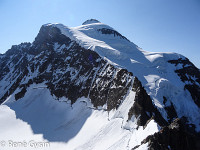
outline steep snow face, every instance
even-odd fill
[[[200,131],[200,110],[198,106],[199,89],[200,81],[199,70],[192,72],[195,68],[184,56],[173,53],[169,53],[147,52],[138,47],[118,32],[109,26],[94,20],[91,20],[78,27],[67,27],[61,24],[49,24],[43,25],[38,35],[33,43],[19,45],[14,47],[5,54],[0,56],[0,103],[7,99],[2,105],[0,116],[3,120],[0,125],[4,131],[7,122],[12,122],[16,123],[16,127],[21,126],[20,131],[23,129],[28,132],[30,137],[51,143],[51,148],[56,149],[118,149],[148,149],[147,143],[139,146],[146,137],[160,130],[158,125],[165,126],[176,118],[186,117],[191,128],[195,125],[196,131]],[[5,113],[11,114],[12,117],[4,117]],[[64,142],[62,145],[56,142]],[[8,133],[3,131],[4,136]],[[14,135],[20,134],[16,131]],[[11,109],[7,108],[5,105],[9,106]],[[16,118],[13,111],[16,113]]]
[[[87,49],[89,49],[97,51],[102,57],[106,57],[111,60],[116,60],[114,61],[120,60],[131,59],[136,61],[147,65],[155,61],[157,58],[164,57],[163,55],[166,54],[165,58],[168,59],[168,58],[173,59],[184,58],[184,57],[178,54],[174,53],[156,53],[148,52],[144,51],[136,45],[128,40],[128,39],[116,31],[116,30],[109,26],[105,24],[98,22],[96,23],[86,24],[81,26],[75,27],[68,27],[61,24],[46,24],[46,26],[53,26],[59,28],[63,34],[76,41],[82,46]]]
[[[76,27],[67,27],[61,24],[48,24],[45,26],[53,26],[59,28],[63,34],[75,41],[85,48],[93,50],[97,52],[99,55],[108,59],[116,64],[126,68],[131,71],[132,71],[137,75],[144,81],[144,77],[143,79],[142,76],[145,72],[149,73],[155,72],[156,75],[159,71],[163,71],[167,70],[167,66],[161,66],[166,64],[166,61],[172,59],[185,58],[184,56],[174,53],[157,53],[147,52],[138,47],[112,28],[109,26],[102,23],[92,23],[94,24],[89,24]],[[146,68],[150,68],[149,70]]]
[[[18,130],[12,130],[11,136],[13,141],[27,141],[30,139],[40,142],[50,142],[50,146],[45,149],[54,149],[57,145],[58,149],[78,149],[82,150],[86,149],[91,150],[117,150],[130,149],[140,144],[141,141],[149,135],[158,131],[159,127],[152,119],[145,129],[139,126],[138,130],[134,129],[138,126],[131,127],[129,130],[122,125],[126,122],[128,114],[127,109],[133,102],[135,94],[134,92],[130,92],[125,99],[123,105],[120,106],[120,109],[109,112],[102,109],[95,109],[89,99],[83,97],[79,99],[72,105],[69,100],[64,97],[58,100],[51,96],[50,91],[46,88],[45,84],[32,84],[27,90],[26,95],[21,99],[15,102],[14,93],[8,98],[0,108],[0,116],[1,118],[0,131],[9,139],[7,135],[9,131],[5,129],[7,126],[7,122],[13,122],[14,128],[18,126]],[[19,134],[19,132],[25,133],[26,130],[28,134]],[[15,111],[16,116],[18,119],[16,120],[13,110]],[[0,140],[3,140],[3,136],[0,136]],[[59,144],[57,142],[66,142]],[[10,149],[7,144],[6,148]],[[42,133],[43,137],[40,137]],[[7,106],[11,108],[10,110]],[[25,122],[29,124],[28,126]]]
[[[158,107],[163,116],[166,120],[170,120],[167,115],[166,107],[171,107],[171,103],[175,109],[178,116],[179,117],[185,116],[188,117],[190,123],[196,124],[198,132],[200,130],[199,126],[200,122],[200,110],[193,100],[189,92],[185,88],[185,83],[182,82],[180,78],[175,72],[178,67],[167,62],[170,60],[186,59],[185,57],[179,54],[173,53],[167,53],[149,52],[145,51],[138,47],[112,28],[105,24],[98,22],[89,24],[85,24],[81,26],[75,27],[67,27],[61,24],[49,24],[46,26],[53,26],[59,28],[63,34],[79,43],[82,47],[96,51],[99,55],[103,57],[109,61],[113,64],[127,69],[139,78],[145,88],[152,99],[154,104]],[[167,102],[164,102],[164,97],[166,98]]]

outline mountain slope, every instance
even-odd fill
[[[144,51],[114,29],[96,20],[88,20],[78,27],[67,27],[61,24],[47,24],[42,26],[39,33],[33,43],[23,43],[17,46],[14,46],[4,54],[0,56],[0,100],[2,105],[6,105],[15,111],[17,117],[31,125],[32,130],[36,134],[43,134],[44,139],[53,142],[68,142],[63,146],[72,149],[127,149],[153,148],[156,144],[149,145],[142,142],[147,136],[161,131],[161,128],[166,127],[170,124],[177,118],[185,118],[184,126],[186,127],[186,131],[195,137],[194,143],[198,143],[199,139],[198,133],[200,130],[200,91],[200,71],[185,57],[175,53],[154,53]],[[181,149],[175,146],[171,142],[161,144],[161,148]],[[184,143],[186,141],[177,139],[178,142]],[[152,142],[159,142],[155,137]],[[181,127],[180,132],[186,133]],[[192,144],[189,141],[189,148]],[[192,148],[198,148],[198,144],[196,146]]]

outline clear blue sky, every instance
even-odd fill
[[[62,23],[71,27],[81,25],[86,19],[94,18],[114,28],[144,50],[150,51],[171,52],[176,52],[187,56],[196,66],[200,68],[200,0],[97,0],[23,0],[0,0],[0,53],[3,53],[9,49],[13,45],[19,44],[22,42],[32,42],[39,31],[42,24],[51,23]]]

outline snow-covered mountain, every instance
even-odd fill
[[[1,120],[0,127],[0,140],[25,140],[34,139],[50,142],[51,146],[42,149],[70,149],[105,150],[160,149],[200,149],[200,71],[185,57],[179,54],[173,53],[168,53],[148,52],[143,50],[129,40],[111,27],[93,19],[84,22],[81,26],[75,27],[68,27],[61,24],[47,24],[43,25],[33,43],[24,43],[14,46],[5,53],[0,55],[0,116]],[[4,148],[12,149],[7,142]],[[28,135],[21,134],[24,130]],[[27,149],[21,145],[20,149]],[[29,149],[34,148],[29,145]]]

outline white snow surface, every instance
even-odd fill
[[[127,121],[127,111],[125,106],[121,106],[120,111],[113,110],[110,114],[102,109],[101,110],[93,109],[89,99],[83,97],[77,100],[77,102],[71,105],[69,100],[65,98],[58,100],[51,96],[50,92],[43,83],[38,85],[34,84],[29,87],[24,97],[16,102],[13,94],[5,101],[3,105],[0,105],[0,120],[1,118],[0,127],[0,141],[5,141],[6,143],[4,149],[9,150],[14,149],[9,143],[9,141],[20,142],[27,142],[31,141],[49,143],[48,147],[37,147],[37,149],[52,150],[56,148],[61,150],[65,149],[74,150],[121,150],[130,149],[139,144],[145,137],[158,131],[160,127],[152,120],[144,130],[142,126],[137,130],[133,128],[129,130],[123,127],[123,123]],[[124,105],[128,106],[129,104],[134,102],[134,93],[130,92],[125,99]],[[18,150],[29,149],[34,149],[29,144],[27,147],[19,146],[14,148]],[[110,115],[115,116],[111,118]]]
[[[45,26],[51,26],[59,28],[62,33],[63,34],[80,44],[84,48],[96,51],[100,56],[109,61],[111,64],[125,68],[139,78],[145,88],[152,99],[154,104],[157,106],[163,117],[167,120],[166,112],[163,107],[163,95],[168,99],[167,103],[173,102],[174,106],[177,111],[179,117],[185,116],[189,118],[189,122],[194,124],[197,126],[196,130],[200,132],[200,110],[194,102],[189,92],[183,89],[185,85],[174,71],[179,66],[175,66],[166,62],[169,60],[172,60],[181,58],[185,60],[185,57],[181,55],[176,53],[172,53],[148,52],[143,50],[133,43],[125,39],[118,36],[114,36],[113,34],[103,34],[97,30],[104,28],[114,30],[113,28],[105,24],[98,22],[90,22],[89,24],[85,24],[77,27],[68,27],[61,24],[48,24]]]
[[[91,24],[96,23],[100,23],[98,20],[94,19],[89,19],[91,20],[87,20],[81,25]]]
[[[33,141],[47,143],[49,142],[50,146],[44,147],[37,147],[37,149],[47,150],[56,149],[61,150],[65,149],[70,150],[121,150],[128,150],[142,143],[140,142],[149,135],[159,131],[161,129],[154,120],[150,121],[145,129],[142,127],[137,128],[136,124],[137,120],[134,116],[128,122],[128,111],[134,103],[135,93],[130,89],[119,108],[108,112],[104,110],[104,107],[95,109],[88,98],[81,97],[72,106],[69,99],[63,97],[58,100],[51,95],[45,84],[33,84],[28,88],[24,97],[15,102],[14,95],[21,90],[17,89],[0,107],[0,149],[2,149],[2,141],[6,144],[3,149],[10,150],[36,149],[33,147],[18,146],[13,148],[9,146],[9,140],[16,142],[26,142]],[[75,27],[68,27],[61,24],[47,24],[44,26],[50,26],[59,28],[64,35],[77,42],[83,47],[97,52],[103,58],[112,64],[127,69],[140,79],[148,94],[152,97],[153,102],[166,120],[168,119],[164,109],[163,96],[167,98],[166,106],[173,103],[179,117],[185,116],[188,117],[189,121],[197,126],[197,131],[200,131],[200,110],[192,99],[190,93],[184,90],[184,84],[174,71],[178,67],[165,62],[171,60],[185,57],[179,54],[173,53],[168,53],[148,52],[143,50],[133,43],[128,40],[112,34],[103,34],[97,30],[104,28],[114,30],[114,29],[104,24],[97,21],[90,21],[81,26]],[[0,83],[0,95],[4,94],[10,86],[8,79],[13,74],[8,74]],[[65,45],[60,45],[56,42],[53,50],[61,52]],[[23,82],[28,81],[29,78],[37,76],[37,69],[31,76],[26,78]],[[148,149],[148,145],[144,144],[136,149]],[[12,64],[10,64],[9,69],[12,69]],[[52,66],[48,66],[49,71]]]

